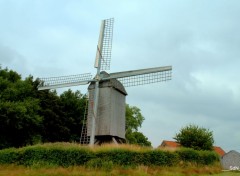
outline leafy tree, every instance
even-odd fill
[[[144,118],[141,113],[141,110],[135,106],[129,106],[127,103],[126,106],[126,130],[137,131],[139,127],[141,127],[142,124],[145,119]]]
[[[130,144],[136,144],[142,146],[151,146],[151,143],[145,135],[144,137],[144,134],[140,132],[135,131],[131,133],[127,133],[126,136],[127,139]]]
[[[184,147],[192,148],[196,150],[212,150],[213,148],[214,139],[213,138],[213,132],[208,129],[204,128],[201,128],[195,125],[191,125],[191,124],[181,129],[179,133],[175,135],[174,139]]]
[[[28,144],[33,144],[36,140],[40,138],[38,132],[41,125],[42,117],[37,114],[40,108],[38,99],[32,97],[34,89],[30,83],[31,77],[24,79],[26,80],[21,80],[21,76],[15,72],[11,70],[5,69],[0,69],[0,148],[13,147],[17,147],[22,146]]]
[[[41,133],[43,142],[69,141],[78,141],[81,133],[81,126],[83,118],[86,105],[86,96],[83,96],[79,91],[73,92],[69,89],[70,90],[63,92],[59,97],[56,91],[52,91],[46,90],[42,91],[38,91],[38,97],[40,101],[41,110],[40,113],[43,118],[43,128]]]
[[[66,127],[65,122],[66,122],[65,115],[62,109],[63,109],[61,103],[59,96],[58,96],[56,91],[44,90],[42,91],[38,91],[38,98],[40,102],[41,109],[39,113],[43,118],[42,124],[43,124],[41,132],[42,140],[44,142],[68,141],[70,135],[70,131],[68,127]]]
[[[144,118],[141,113],[140,109],[134,106],[129,106],[127,103],[126,108],[126,134],[125,136],[128,143],[133,144],[137,144],[143,146],[151,146],[151,142],[149,142],[147,137],[146,137],[140,132],[138,132],[138,128],[141,127],[142,124],[144,120]]]
[[[84,114],[86,110],[85,108],[87,107],[87,97],[82,95],[80,92],[80,91],[73,92],[73,91],[69,89],[68,91],[63,92],[60,96],[60,100],[62,104],[64,113],[65,113],[66,122],[65,125],[69,128],[70,132],[70,135],[69,140],[72,141],[79,141],[79,138],[81,134],[82,124],[82,122],[84,118]]]

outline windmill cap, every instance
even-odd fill
[[[127,94],[127,93],[124,87],[121,82],[114,78],[112,79],[111,79],[100,81],[99,86],[99,88],[102,88],[111,87],[115,89],[120,92],[126,96]],[[106,78],[110,76],[109,75],[107,72],[103,71],[100,73],[100,77],[102,78]],[[89,85],[88,89],[90,89],[88,90],[95,89],[95,82],[93,82]]]

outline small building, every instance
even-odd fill
[[[214,151],[220,155],[221,157],[226,153],[221,147],[217,146],[212,146],[214,147]]]
[[[223,169],[228,170],[240,170],[240,153],[234,150],[232,150],[230,151],[221,157],[220,162],[221,160],[221,164],[223,168]]]
[[[174,141],[171,141],[163,140],[161,144],[158,148],[177,148],[181,146],[180,144]]]
[[[92,122],[92,118],[95,118],[96,124],[95,129],[95,139],[100,142],[107,142],[112,141],[113,138],[120,143],[125,142],[125,108],[126,104],[125,99],[127,93],[123,85],[118,80],[114,79],[99,82],[99,95],[98,110],[98,114],[96,118],[93,112],[94,103],[95,87],[95,83],[91,83],[88,88],[89,94],[88,116],[87,119],[87,136],[91,135]],[[106,77],[110,76],[105,72],[101,72],[102,76]]]
[[[163,140],[161,144],[158,148],[161,148],[174,149],[181,147],[182,146],[178,143],[174,141],[171,141]],[[221,147],[217,146],[213,146],[214,151],[221,157],[225,154],[225,152]]]

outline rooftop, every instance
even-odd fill
[[[181,145],[175,141],[171,141],[163,140],[163,141],[159,147],[160,148],[166,148],[164,147],[169,148],[176,148],[181,147]],[[214,147],[214,151],[220,155],[221,156],[222,156],[226,153],[225,152],[221,147],[217,146],[212,146]]]

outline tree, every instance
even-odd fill
[[[140,132],[138,132],[138,128],[141,127],[142,124],[144,120],[144,118],[141,113],[140,109],[134,106],[129,106],[127,103],[126,108],[126,134],[125,136],[128,143],[133,144],[137,144],[143,146],[151,146],[151,142],[149,142],[147,137],[146,137]]]
[[[63,92],[60,96],[60,100],[63,107],[63,111],[65,115],[66,121],[65,125],[69,128],[70,132],[69,142],[70,141],[79,141],[79,138],[81,134],[82,124],[84,117],[87,106],[87,99],[86,95],[82,95],[80,92],[80,91],[73,92],[73,91],[69,89],[68,91]]]
[[[34,88],[31,83],[31,77],[26,78],[25,80],[21,80],[21,76],[15,72],[11,70],[5,69],[0,69],[0,148],[14,147],[18,147],[29,144],[33,144],[37,140],[40,138],[39,133],[38,133],[41,125],[42,117],[38,113],[40,108],[38,99],[33,97]]]
[[[139,127],[141,127],[143,121],[145,120],[141,113],[141,110],[135,106],[129,106],[127,103],[126,106],[126,130],[132,130],[137,131]]]
[[[63,109],[59,96],[58,96],[56,91],[44,90],[42,91],[38,91],[38,95],[37,95],[40,102],[40,106],[41,108],[39,112],[39,113],[43,118],[42,123],[43,125],[41,130],[42,142],[51,142],[64,141],[68,141],[69,139],[70,134],[70,130],[66,125],[66,117],[63,111]]]
[[[213,138],[213,132],[208,129],[204,128],[201,128],[195,125],[190,124],[190,125],[187,126],[181,129],[179,133],[175,135],[174,139],[184,147],[192,148],[196,150],[212,150],[213,148],[214,139]]]
[[[142,146],[151,146],[151,143],[145,135],[144,137],[144,134],[140,132],[135,131],[131,133],[127,133],[126,136],[127,139],[130,144],[136,144]]]

